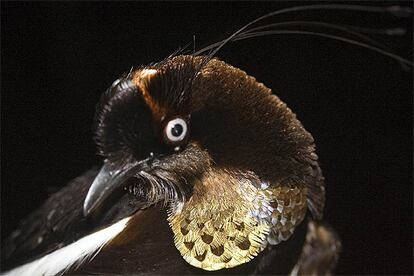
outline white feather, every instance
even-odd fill
[[[103,247],[125,229],[126,226],[131,217],[127,217],[112,225],[82,238],[75,242],[31,262],[15,268],[1,274],[3,276],[9,276],[16,275],[20,276],[31,275],[31,276],[40,275],[49,276],[63,273],[73,266],[75,265],[79,266],[84,262],[91,259],[96,256]]]

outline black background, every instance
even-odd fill
[[[298,2],[270,3],[244,2],[240,3],[25,3],[2,3],[1,50],[2,55],[1,112],[2,131],[1,151],[1,215],[2,239],[16,228],[20,219],[39,206],[50,193],[99,162],[92,139],[91,124],[95,105],[101,93],[119,76],[133,66],[161,60],[196,36],[196,47],[200,48],[224,38],[252,19],[276,9],[304,3]],[[254,76],[269,87],[291,107],[308,130],[314,135],[327,183],[327,200],[325,219],[336,228],[343,241],[344,250],[336,272],[348,274],[412,274],[412,70],[403,70],[399,64],[391,59],[374,52],[341,42],[316,37],[287,35],[260,38],[229,44],[217,54],[220,58]],[[277,22],[285,20],[316,20],[378,28],[401,27],[407,28],[408,33],[405,37],[373,36],[410,61],[412,57],[412,39],[411,18],[398,18],[390,15],[335,11],[308,11],[280,16],[266,22]],[[367,2],[368,5],[397,5],[397,2],[379,3]]]

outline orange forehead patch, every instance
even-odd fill
[[[153,69],[143,69],[134,73],[132,80],[132,82],[140,88],[140,92],[141,92],[146,103],[149,107],[150,108],[153,115],[154,119],[161,121],[161,119],[165,114],[165,108],[159,105],[149,93],[148,90],[148,84],[152,77],[154,77],[158,72],[157,70]]]

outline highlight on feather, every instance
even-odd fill
[[[35,275],[50,276],[66,272],[73,267],[78,267],[84,263],[84,262],[92,260],[100,251],[103,247],[119,234],[126,228],[127,224],[131,217],[127,217],[115,223],[110,226],[82,238],[75,242],[33,261],[3,273],[0,275],[7,276],[17,275],[22,276],[31,276]]]

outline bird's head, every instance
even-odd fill
[[[129,194],[134,197],[145,198],[149,205],[162,202],[167,206],[169,223],[174,234],[174,242],[184,259],[193,266],[209,270],[233,267],[249,261],[267,246],[287,239],[303,218],[308,206],[317,217],[322,213],[324,193],[312,136],[306,131],[288,107],[266,87],[244,72],[219,60],[200,56],[177,56],[155,64],[138,68],[116,81],[103,95],[96,111],[95,126],[95,137],[100,153],[105,159],[105,163],[92,185],[84,202],[84,212],[87,216],[109,203],[108,198],[116,192]]]

